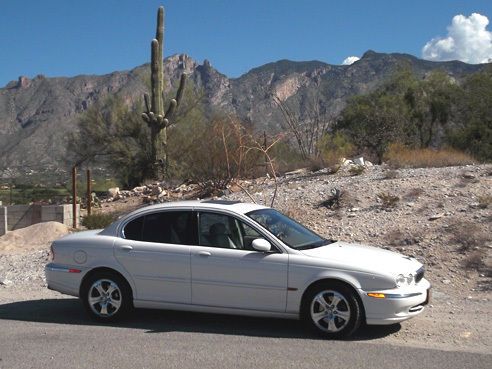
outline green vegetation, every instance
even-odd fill
[[[463,151],[480,160],[488,161],[492,160],[492,69],[471,75],[461,85],[442,71],[433,71],[423,79],[418,79],[408,67],[397,71],[388,81],[371,93],[353,97],[342,112],[334,130],[346,134],[355,145],[359,152],[363,152],[375,157],[380,164],[392,144],[400,143],[410,149],[422,149],[421,158],[433,156],[428,148],[436,149],[446,143],[456,150],[441,151],[441,156],[452,155],[450,166],[472,161],[469,156],[459,154],[457,150]],[[422,166],[433,165],[431,161]],[[391,159],[396,160],[394,151]],[[413,162],[410,166],[420,165]],[[419,151],[408,151],[415,154]]]
[[[117,219],[117,215],[113,213],[96,213],[89,215],[85,216],[82,220],[82,225],[88,229],[100,229],[105,228]]]

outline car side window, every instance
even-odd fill
[[[225,248],[255,251],[252,246],[252,240],[259,238],[264,238],[258,232],[248,225],[241,221],[233,217],[222,214],[214,213],[201,212],[199,217],[200,221],[199,228],[199,245],[203,246]],[[272,249],[276,250],[273,245]]]
[[[189,245],[196,244],[194,228],[193,212],[189,211],[174,211],[170,212],[159,212],[148,214],[127,224],[124,231],[125,237],[131,239],[147,242],[176,244]],[[144,224],[140,225],[141,230],[140,237],[138,237],[138,232],[133,231],[137,229],[140,222]],[[143,222],[139,220],[138,219],[143,219]]]
[[[142,231],[144,219],[144,216],[141,216],[127,223],[123,231],[124,236],[126,239],[133,240],[141,241],[142,239]]]

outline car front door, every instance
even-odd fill
[[[192,304],[221,307],[278,312],[284,312],[286,307],[288,254],[282,253],[276,249],[269,253],[255,251],[251,245],[254,238],[263,238],[256,230],[237,218],[224,214],[209,212],[200,212],[198,230],[199,246],[191,248]]]
[[[136,288],[134,292],[136,300],[154,301],[176,303],[191,303],[191,289],[190,244],[196,244],[196,221],[192,211],[160,211],[135,218],[126,224],[123,230],[123,237],[117,240],[114,247],[116,258],[132,277]]]

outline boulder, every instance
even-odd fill
[[[107,192],[109,198],[115,198],[119,195],[120,191],[119,187],[115,187],[113,188],[109,188]]]

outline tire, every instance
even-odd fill
[[[301,311],[301,318],[310,329],[327,338],[335,339],[346,338],[353,334],[359,327],[363,319],[363,314],[361,304],[355,295],[351,288],[342,283],[334,281],[320,284],[314,286],[308,290],[302,302]]]
[[[84,280],[80,290],[80,297],[87,313],[93,319],[100,322],[111,322],[119,320],[129,313],[133,309],[132,293],[130,288],[125,279],[115,273],[107,272],[97,272]]]

